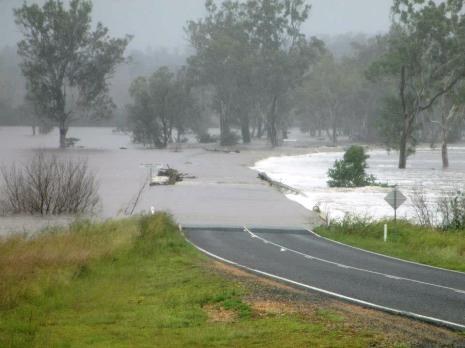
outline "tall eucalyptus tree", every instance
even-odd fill
[[[109,78],[114,74],[116,66],[124,61],[123,55],[131,37],[119,38],[110,38],[108,29],[99,22],[93,31],[91,25],[92,2],[87,0],[71,0],[67,8],[61,0],[47,0],[42,7],[36,4],[25,4],[14,11],[16,22],[23,35],[23,39],[18,44],[18,53],[22,59],[21,69],[27,81],[28,97],[39,111],[39,115],[49,119],[60,129],[60,148],[66,147],[66,137],[70,123],[84,114],[92,114],[98,117],[105,117],[111,114],[114,105],[108,93],[109,87]]]
[[[397,76],[399,85],[398,90],[398,99],[402,116],[402,124],[399,136],[399,168],[406,168],[408,152],[408,144],[412,137],[416,120],[421,113],[430,109],[443,95],[447,93],[459,82],[465,78],[465,17],[463,0],[447,0],[440,3],[430,0],[395,0],[392,9],[393,21],[388,38],[388,46],[383,58],[372,67],[379,72]]]

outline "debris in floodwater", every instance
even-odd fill
[[[165,168],[159,169],[157,175],[150,178],[150,186],[169,185],[173,185],[186,179],[195,179],[195,177],[184,173],[180,173],[177,169],[169,168]]]
[[[204,148],[205,151],[212,152],[217,152],[231,154],[236,153],[240,153],[240,150],[228,150],[218,149],[216,148],[212,149]]]

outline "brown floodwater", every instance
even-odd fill
[[[101,205],[98,217],[103,219],[119,216],[125,216],[123,212],[131,205],[141,188],[147,181],[149,171],[147,164],[158,164],[167,165],[189,175],[195,176],[195,179],[188,179],[174,186],[146,187],[133,213],[148,212],[152,206],[157,210],[171,212],[179,223],[194,225],[222,225],[299,226],[312,224],[312,214],[301,206],[286,199],[281,193],[258,180],[256,172],[250,169],[257,160],[265,158],[270,154],[269,150],[251,150],[238,153],[229,153],[206,151],[200,145],[185,145],[181,148],[164,150],[145,149],[132,143],[129,135],[115,132],[110,128],[71,128],[68,136],[80,139],[75,148],[64,150],[58,150],[58,134],[56,130],[49,134],[32,136],[32,128],[22,127],[1,127],[0,132],[0,165],[28,162],[39,148],[57,155],[87,160],[91,169],[98,176]],[[46,218],[22,216],[22,217],[0,217],[0,234],[37,230],[49,225],[67,223],[74,217]]]

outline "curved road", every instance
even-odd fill
[[[211,256],[247,269],[254,272],[312,290],[322,292],[349,301],[395,313],[399,313],[459,330],[465,330],[465,273],[444,270],[403,261],[371,253],[333,242],[305,230],[262,229],[258,228],[226,228],[184,227],[184,232],[188,240],[199,249]]]

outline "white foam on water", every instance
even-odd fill
[[[317,204],[322,212],[328,213],[331,218],[342,218],[347,214],[351,214],[378,219],[393,216],[393,210],[383,199],[392,188],[376,187],[352,188],[330,188],[327,184],[327,171],[333,165],[335,160],[342,158],[343,152],[322,152],[296,156],[273,157],[257,162],[253,169],[262,172],[266,172],[271,178],[301,190],[305,195],[287,194],[288,198],[299,203],[311,211]],[[446,192],[465,188],[465,146],[455,145],[449,148],[450,169],[442,170],[441,154],[439,150],[424,148],[417,149],[416,153],[408,158],[408,168],[404,170],[397,169],[398,154],[394,152],[389,153],[383,150],[369,151],[368,172],[376,177],[378,182],[396,185],[408,198],[407,202],[398,209],[397,213],[400,218],[416,219],[416,215],[410,199],[415,189],[422,188],[430,205]]]

